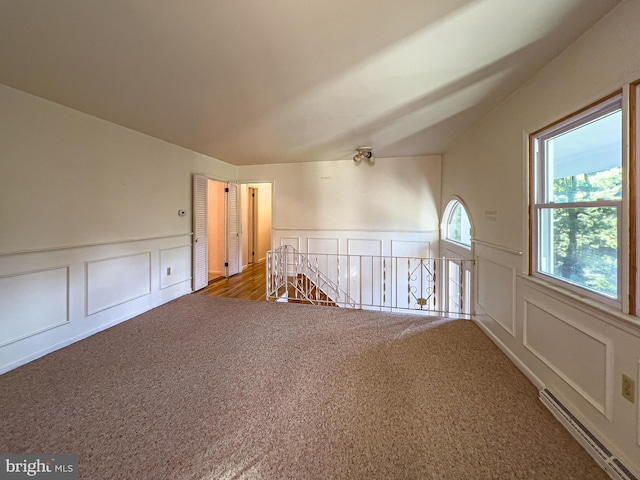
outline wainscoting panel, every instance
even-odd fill
[[[160,256],[160,289],[162,290],[186,281],[191,280],[191,254],[192,248],[190,244],[166,249],[159,250]]]
[[[303,253],[319,253],[338,254],[342,256],[334,259],[317,259],[310,255],[310,261],[314,263],[318,262],[318,268],[323,272],[340,279],[340,287],[345,289],[354,301],[364,307],[371,304],[377,304],[381,298],[390,306],[397,293],[397,287],[392,286],[398,272],[396,266],[376,258],[363,258],[362,262],[357,258],[351,258],[347,264],[345,255],[430,257],[439,256],[439,231],[405,232],[351,230],[325,230],[282,228],[274,228],[273,233],[274,245],[291,245]],[[365,282],[361,297],[353,292],[358,291],[362,280],[373,277],[377,280]],[[387,283],[383,284],[380,273],[385,268]],[[402,291],[406,292],[406,284]],[[405,273],[401,278],[407,278]]]
[[[575,322],[529,299],[525,299],[523,322],[523,345],[543,362],[606,417],[611,419],[612,413],[613,350],[610,339],[588,331]]]
[[[430,241],[417,241],[395,240],[391,240],[391,255],[398,257],[422,257],[426,258],[433,257],[437,251],[431,251],[432,246]]]
[[[127,302],[151,293],[151,258],[150,251],[138,254],[90,261],[86,262],[87,294],[87,315],[92,315],[96,313]]]
[[[516,358],[540,380],[540,388],[550,390],[572,413],[582,423],[612,451],[640,478],[640,408],[637,398],[635,405],[624,398],[621,391],[622,374],[640,380],[640,319],[596,303],[534,277],[522,273],[517,278],[518,331],[522,332],[521,338],[502,340]]]
[[[302,253],[359,254],[391,256],[392,255],[400,256],[427,257],[439,256],[439,231],[407,232],[332,230],[291,229],[293,228],[282,229],[274,228],[273,233],[273,245],[291,245]]]
[[[281,246],[288,245],[293,247],[298,251],[300,251],[300,237],[282,237],[281,236],[279,245]]]
[[[0,277],[0,346],[5,345],[67,323],[69,319],[69,266],[23,272]]]
[[[191,292],[191,233],[76,246],[64,246],[48,249],[0,254],[0,374],[131,318],[150,309]],[[166,267],[172,267],[172,275],[166,276]]]
[[[487,257],[476,255],[476,305],[509,333],[513,338],[515,334],[515,323],[516,319],[515,308],[516,269]]]
[[[378,239],[359,239],[347,238],[347,250],[348,254],[353,255],[363,255],[382,256],[382,240]]]
[[[340,242],[338,238],[307,238],[307,252],[315,253],[332,254],[339,254]]]
[[[346,267],[345,272],[348,277],[344,279],[349,282],[349,289],[350,297],[356,302],[364,306],[382,303],[383,287],[381,280],[382,260],[378,258],[382,255],[383,247],[383,243],[381,239],[361,239],[347,238],[347,254],[355,256],[349,258],[349,263]]]

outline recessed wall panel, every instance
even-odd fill
[[[66,323],[69,321],[68,307],[69,285],[69,270],[67,266],[56,268],[22,273],[0,277],[0,345],[4,345]]]
[[[90,261],[86,263],[87,295],[87,316],[138,298],[151,293],[151,263],[149,251],[140,254]]]
[[[307,238],[307,253],[330,254],[339,254],[339,238]]]
[[[300,237],[281,237],[280,241],[280,245],[282,246],[287,245],[291,246],[297,250],[298,251],[300,251]]]
[[[160,288],[164,289],[191,279],[191,257],[192,249],[190,244],[183,246],[160,250]]]
[[[349,255],[357,255],[382,256],[382,240],[376,239],[347,239],[347,250]]]
[[[385,303],[387,297],[385,293],[392,286],[386,281],[387,277],[383,275],[384,260],[380,258],[382,254],[382,240],[376,239],[347,239],[347,250],[350,256],[346,272],[348,276],[350,296],[355,302],[364,306]],[[389,270],[392,265],[388,264]]]
[[[427,241],[417,241],[395,240],[391,240],[391,255],[398,257],[405,257],[428,258],[432,257],[431,247],[431,243]]]
[[[523,342],[525,347],[541,360],[603,414],[609,417],[611,413],[610,404],[607,393],[611,390],[608,384],[611,378],[612,364],[612,352],[610,351],[609,340],[580,328],[570,320],[548,310],[529,300],[525,300],[523,325],[524,329]]]
[[[477,256],[477,303],[482,309],[487,314],[501,326],[510,334],[514,336],[515,311],[514,304],[515,280],[516,278],[514,269],[496,262],[488,258]]]

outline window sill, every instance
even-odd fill
[[[640,318],[624,313],[620,310],[597,301],[593,299],[555,285],[542,279],[522,273],[517,275],[532,288],[546,295],[552,295],[560,301],[586,313],[597,317],[608,323],[631,333],[640,338]]]

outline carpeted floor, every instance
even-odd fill
[[[0,453],[78,453],[82,479],[547,479],[604,479],[609,478],[540,403],[536,389],[472,322],[289,304],[258,302],[188,295],[8,373],[0,377]]]

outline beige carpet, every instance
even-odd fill
[[[539,402],[537,390],[472,322],[366,312],[334,308],[246,301],[191,295],[179,299],[13,371],[0,377],[0,453],[78,453],[81,479],[602,479],[609,478]]]

